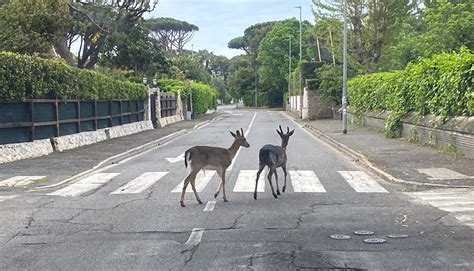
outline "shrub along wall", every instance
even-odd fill
[[[363,113],[367,111],[380,111],[387,110],[392,112],[386,122],[387,134],[393,136],[399,128],[401,118],[409,112],[416,112],[422,115],[433,114],[440,117],[444,120],[453,116],[474,116],[474,54],[468,49],[462,47],[459,53],[443,53],[435,56],[430,59],[422,59],[416,64],[409,64],[404,70],[391,72],[368,74],[351,79],[348,83],[348,96],[351,109],[354,113]]]
[[[117,80],[96,72],[88,70],[74,68],[69,66],[64,62],[23,55],[7,52],[0,52],[0,100],[9,101],[24,101],[30,98],[42,98],[75,99],[79,98],[85,100],[112,99],[144,99],[147,95],[147,89],[143,85],[126,81]]]

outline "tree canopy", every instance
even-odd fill
[[[195,32],[199,30],[198,26],[191,24],[187,22],[178,20],[171,18],[154,18],[146,21],[147,25],[150,30],[152,37],[161,42],[167,53],[171,54],[175,53],[180,54],[186,44],[193,38]]]

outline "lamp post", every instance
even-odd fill
[[[289,63],[288,80],[288,103],[290,103],[291,99],[291,59],[291,46],[292,36],[288,36],[289,38],[289,49],[288,53],[289,57]],[[291,107],[291,105],[289,106]],[[291,108],[289,109],[291,110]]]
[[[302,72],[301,68],[302,56],[302,7],[300,6],[296,6],[298,7],[294,7],[299,9],[299,25],[300,29],[299,38],[299,61],[300,69],[299,74],[300,88],[299,93],[300,91],[300,116],[302,119],[302,106],[303,102],[302,83]]]
[[[343,43],[343,81],[342,108],[342,115],[343,123],[342,132],[343,134],[347,134],[347,101],[346,92],[347,70],[347,0],[344,0],[344,22]]]

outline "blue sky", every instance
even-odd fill
[[[242,36],[245,29],[250,26],[258,23],[277,20],[281,20],[293,17],[299,19],[299,9],[293,8],[296,6],[302,6],[302,19],[314,23],[314,18],[311,11],[312,5],[312,0],[159,0],[158,5],[152,13],[145,15],[146,18],[153,17],[169,17],[189,22],[198,26],[199,30],[185,48],[190,49],[192,44],[195,51],[205,49],[218,55],[223,55],[230,57],[243,53],[244,51],[226,48],[228,41],[235,37]]]

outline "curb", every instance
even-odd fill
[[[98,164],[87,170],[77,174],[55,184],[44,186],[37,187],[31,190],[35,191],[47,189],[57,187],[81,177],[86,175],[102,167],[106,164],[109,163],[106,167],[114,164],[118,164],[118,162],[129,158],[124,158],[128,155],[134,152],[143,152],[143,149],[155,144],[157,145],[150,148],[155,148],[160,146],[170,141],[190,132],[190,131],[198,129],[203,126],[227,116],[227,115],[224,116],[218,116],[210,120],[203,121],[195,125],[191,130],[183,129],[152,141],[136,147],[132,149],[118,154],[110,157],[98,163]]]
[[[441,184],[423,183],[405,180],[397,178],[379,168],[367,159],[367,157],[361,154],[347,146],[326,135],[314,127],[306,123],[301,124],[295,121],[293,117],[285,112],[282,112],[286,117],[291,119],[301,127],[305,129],[311,133],[315,136],[327,143],[339,151],[352,158],[357,162],[359,162],[364,166],[368,168],[376,173],[380,175],[385,179],[392,182],[402,184],[417,186],[433,187],[446,188],[473,188],[474,186],[464,185],[451,185]]]

